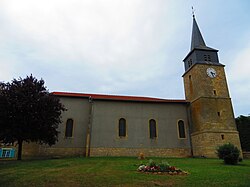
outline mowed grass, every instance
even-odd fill
[[[0,160],[0,186],[9,187],[22,186],[58,186],[62,187],[67,186],[148,186],[229,186],[250,186],[250,160],[245,160],[236,166],[224,165],[222,160],[216,159],[179,158],[151,158],[155,161],[159,162],[163,160],[167,161],[171,165],[178,167],[190,173],[189,175],[181,175],[179,176],[148,174],[137,172],[137,169],[141,162],[147,163],[149,158],[143,161],[130,157],[98,157],[94,158],[69,158],[61,159],[39,160],[32,160],[16,161],[12,160],[6,161]]]

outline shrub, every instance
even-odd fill
[[[216,152],[219,158],[224,160],[225,165],[226,164],[230,164],[233,165],[238,163],[239,159],[240,152],[238,148],[232,144],[230,143],[229,143],[222,145],[217,148],[217,152]]]
[[[159,164],[160,171],[167,171],[168,170],[170,166],[168,162],[164,161],[163,161],[160,163]]]
[[[156,162],[151,159],[150,159],[147,165],[147,166],[154,167],[156,166]]]

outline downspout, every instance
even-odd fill
[[[93,112],[93,101],[90,95],[89,100],[90,105],[89,110],[89,118],[87,131],[86,142],[86,157],[89,157],[90,155],[90,145],[91,141],[90,143],[91,137],[92,124]]]
[[[191,153],[192,158],[194,156],[193,153],[193,148],[191,135],[192,131],[192,120],[191,113],[190,104],[189,102],[187,109],[188,124],[189,128],[188,131],[189,129],[189,134],[188,132],[189,136],[190,143]]]

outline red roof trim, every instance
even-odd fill
[[[110,95],[96,94],[78,93],[60,92],[52,92],[52,94],[57,96],[74,97],[83,97],[87,98],[91,97],[92,99],[99,100],[110,100],[127,101],[135,101],[152,102],[169,103],[189,103],[185,100],[174,100],[155,98],[146,97],[132,96],[128,96]]]

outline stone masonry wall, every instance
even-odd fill
[[[204,156],[212,158],[217,158],[216,152],[216,148],[219,146],[229,142],[233,144],[239,148],[241,151],[241,147],[238,132],[236,131],[222,131],[220,132],[205,132],[193,134],[192,135],[191,137],[193,145],[193,152],[194,156]]]
[[[175,148],[171,149],[151,148],[107,148],[91,148],[90,151],[90,156],[137,156],[141,153],[142,153],[147,157],[190,157],[191,155],[191,150],[189,149]]]
[[[34,158],[45,157],[49,158],[56,157],[64,157],[81,156],[85,156],[85,148],[77,148],[53,147],[54,146],[50,147],[45,145],[41,145],[33,143],[29,143],[31,144],[24,144],[23,146],[23,150],[22,154],[23,158]],[[17,151],[17,149],[15,150]],[[17,152],[15,153],[17,154]]]

